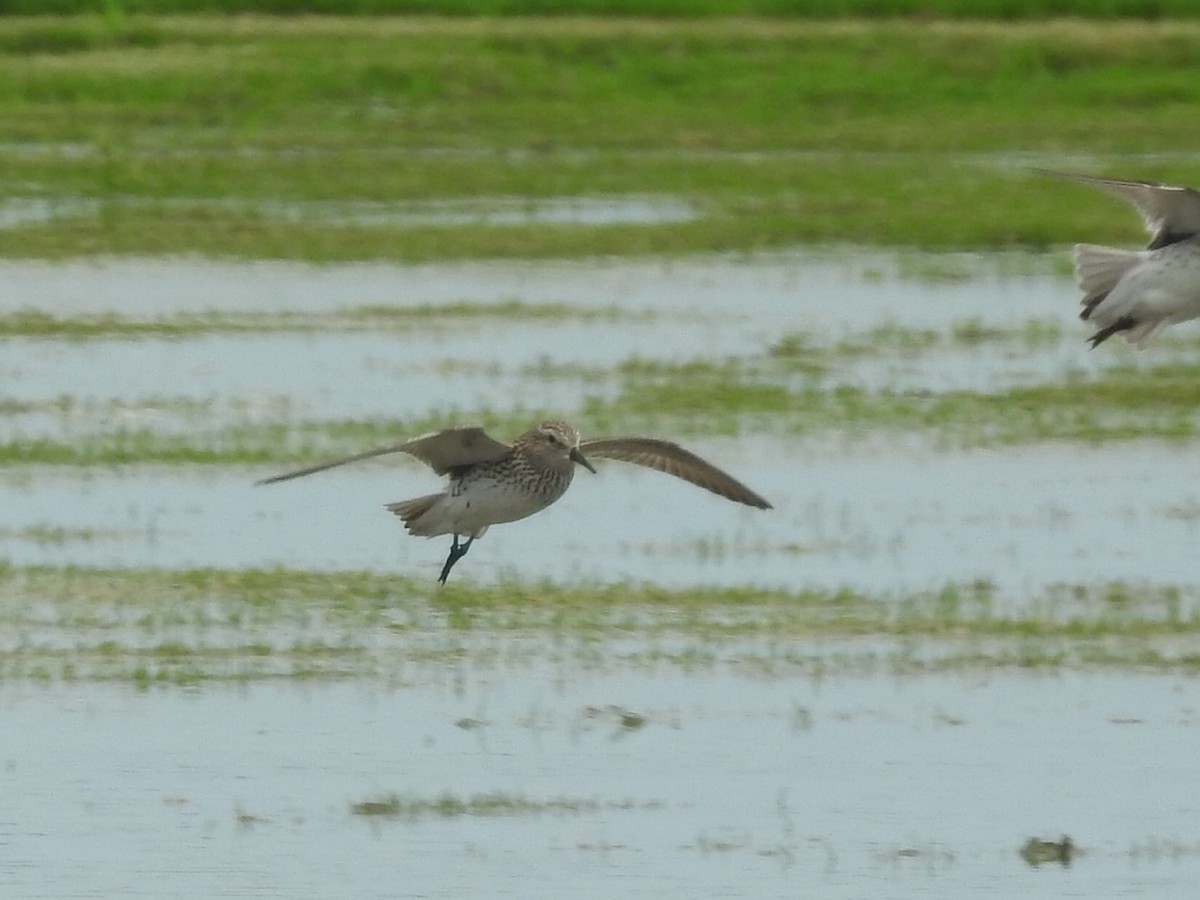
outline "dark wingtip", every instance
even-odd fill
[[[260,479],[254,482],[254,486],[260,486],[272,484],[294,479],[304,474],[307,474],[307,470],[300,472],[291,472]]]

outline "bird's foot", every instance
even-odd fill
[[[473,538],[469,538],[465,543],[460,544],[458,534],[454,534],[452,546],[450,552],[442,570],[438,580],[440,584],[445,584],[451,570],[458,560],[465,556],[473,542]]]

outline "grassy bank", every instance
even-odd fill
[[[49,257],[98,253],[178,253],[317,259],[551,256],[744,250],[809,242],[859,242],[930,247],[1044,246],[1074,240],[1136,242],[1140,223],[1103,196],[1029,175],[1027,163],[1194,181],[1200,125],[1191,113],[1200,24],[1062,21],[1012,24],[762,20],[181,18],[130,15],[113,18],[0,18],[1,255]],[[588,203],[635,198],[640,210],[595,215]],[[581,204],[576,215],[546,204]]]

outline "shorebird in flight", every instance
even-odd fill
[[[1200,317],[1200,191],[1187,187],[1139,181],[1117,180],[1037,169],[1040,173],[1097,186],[1130,201],[1140,212],[1152,237],[1145,250],[1124,250],[1089,244],[1076,244],[1074,251],[1076,278],[1083,293],[1081,318],[1099,327],[1089,340],[1093,348],[1118,332],[1139,349],[1143,349],[1164,326]]]
[[[535,426],[510,443],[498,442],[476,426],[450,428],[258,481],[263,485],[304,476],[355,461],[397,452],[412,455],[449,479],[445,491],[385,505],[387,509],[401,518],[410,533],[421,536],[453,535],[452,547],[438,580],[444,584],[455,564],[490,525],[520,520],[546,508],[566,493],[578,464],[596,473],[588,457],[616,459],[652,468],[682,479],[735,502],[762,509],[772,508],[770,503],[730,475],[673,442],[645,437],[616,437],[581,441],[578,430],[565,422],[550,420]]]

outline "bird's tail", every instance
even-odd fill
[[[1127,340],[1139,350],[1143,350],[1166,324],[1168,320],[1163,318],[1141,322],[1134,327],[1127,333]]]
[[[1109,294],[1120,280],[1141,259],[1138,251],[1124,250],[1089,244],[1077,244],[1074,249],[1075,271],[1078,284],[1083,293],[1081,319],[1088,320],[1095,309]]]
[[[420,520],[444,495],[440,493],[386,504],[386,509],[401,518],[409,532],[418,535],[433,535],[441,532],[423,527]]]

